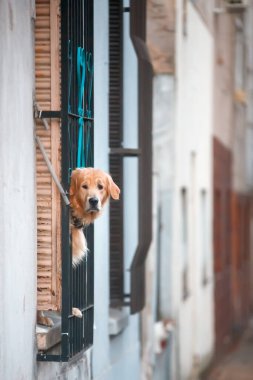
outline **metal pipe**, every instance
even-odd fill
[[[69,200],[60,182],[51,163],[49,159],[42,143],[40,139],[37,135],[35,135],[35,139],[39,147],[44,159],[46,163],[50,173],[59,191],[64,201],[67,206],[70,204]]]

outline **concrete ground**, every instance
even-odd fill
[[[253,380],[253,329],[251,326],[245,333],[238,345],[229,353],[216,365],[212,369],[209,373],[203,380]]]

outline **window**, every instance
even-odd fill
[[[138,245],[130,267],[130,293],[125,295],[124,284],[124,269],[123,234],[124,228],[123,224],[124,188],[122,192],[121,202],[115,203],[111,201],[110,214],[110,302],[112,307],[130,306],[131,313],[139,312],[143,308],[145,301],[145,261],[152,236],[151,220],[152,200],[151,192],[152,188],[152,145],[151,141],[152,127],[152,70],[146,45],[146,0],[130,1],[130,7],[123,8],[123,1],[109,0],[109,7],[110,26],[109,35],[109,59],[109,76],[110,92],[109,96],[110,154],[110,172],[120,187],[123,183],[124,157],[138,157],[138,178],[139,186],[137,195],[139,208],[138,213],[139,217],[138,224]],[[123,11],[130,12],[130,34],[138,59],[138,133],[139,147],[135,148],[124,147],[123,140],[123,17]]]
[[[207,197],[206,190],[202,190],[200,193],[200,236],[201,242],[200,246],[202,261],[202,285],[206,285],[208,281],[208,276],[207,269],[209,252],[208,249],[209,246],[208,241],[208,223],[207,216],[208,218],[207,209]]]
[[[188,258],[188,233],[189,235],[188,228],[188,200],[187,191],[184,187],[181,190],[181,225],[180,238],[181,244],[182,266],[182,293],[183,299],[184,299],[188,298],[189,294],[189,272],[188,265],[189,267]]]
[[[37,14],[35,35],[36,57],[36,100],[42,110],[39,115],[42,120],[51,119],[49,130],[45,131],[42,125],[38,120],[36,133],[39,134],[57,175],[61,180],[64,191],[68,192],[70,181],[71,171],[80,166],[93,166],[93,2],[89,0],[62,0],[61,2],[46,0],[36,2],[36,10]],[[85,230],[89,251],[87,258],[76,268],[72,268],[72,263],[69,224],[69,209],[64,202],[60,205],[59,193],[38,151],[37,156],[38,222],[38,306],[39,310],[56,310],[60,316],[60,343],[51,350],[38,351],[37,359],[43,361],[67,361],[78,353],[90,347],[93,341],[93,230],[92,225]],[[77,307],[83,312],[83,318],[72,317],[71,307]],[[44,227],[41,234],[40,226]]]

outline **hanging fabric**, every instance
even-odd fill
[[[91,107],[92,109],[92,98],[93,78],[93,70],[94,72],[92,61],[92,54],[87,52],[86,54],[87,68],[88,73],[89,73],[87,81],[88,83],[87,88],[88,86],[88,92],[87,107],[86,111],[88,119],[92,117]],[[90,147],[91,141],[91,125],[90,121],[87,122],[87,126],[86,151],[87,157],[86,164],[88,160],[89,161],[92,161],[92,157],[88,157],[91,155]]]
[[[86,74],[86,56],[84,48],[78,47],[77,50],[77,73],[78,95],[78,116],[80,116],[78,120],[78,135],[77,158],[77,163],[76,167],[85,167],[86,165],[85,159],[84,138],[84,122],[83,115],[84,117],[83,100],[84,90],[85,86]]]

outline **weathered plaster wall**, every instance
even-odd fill
[[[0,68],[0,118],[1,122],[0,131],[0,185],[1,189],[0,218],[0,294],[1,301],[0,326],[0,378],[10,380],[35,378],[35,353],[34,348],[36,309],[36,230],[35,167],[33,105],[34,72],[33,63],[33,2],[29,0],[19,1],[0,1],[0,45],[1,49]]]
[[[212,354],[214,340],[213,329],[212,237],[212,140],[213,114],[213,57],[214,51],[212,34],[197,10],[192,3],[188,2],[186,27],[187,31],[186,36],[184,33],[181,2],[177,1],[177,18],[176,57],[177,66],[176,71],[177,84],[176,95],[176,193],[174,205],[174,224],[179,226],[174,232],[172,273],[173,279],[173,308],[178,320],[177,344],[178,350],[179,375],[181,379],[186,379],[195,366],[200,368]],[[187,189],[187,224],[188,234],[187,245],[188,279],[189,294],[186,298],[182,298],[182,264],[185,259],[182,253],[182,224],[183,220],[181,188]],[[205,261],[208,282],[204,285],[203,280],[203,265]],[[202,204],[203,191],[205,192],[205,208]],[[203,310],[205,310],[205,316],[203,319]],[[203,234],[206,238],[203,243]]]
[[[192,372],[206,365],[212,354],[214,341],[213,316],[212,241],[212,145],[213,109],[213,58],[212,13],[204,2],[185,2],[187,8],[183,9],[183,2],[150,1],[148,10],[149,24],[148,33],[151,57],[157,75],[154,80],[154,127],[153,132],[154,168],[154,208],[153,212],[154,238],[147,263],[147,277],[149,294],[159,289],[159,300],[155,301],[148,297],[147,306],[143,314],[143,341],[144,345],[143,364],[144,376],[158,376],[162,379],[187,379]],[[172,317],[177,321],[170,347],[163,354],[169,363],[169,374],[166,366],[162,369],[157,367],[162,361],[161,357],[155,357],[152,347],[153,339],[152,326],[157,316],[157,311],[160,318]],[[181,192],[183,187],[187,192],[187,218],[186,222],[188,231],[187,254],[189,285],[189,295],[184,299],[182,295],[183,271],[183,262],[181,234],[182,228],[182,205]],[[207,270],[208,282],[203,286],[203,268],[204,262]],[[166,15],[172,3],[175,14]],[[168,64],[170,57],[174,63],[173,71]],[[205,192],[205,204],[203,208],[202,193]],[[204,319],[202,311],[206,310]],[[153,31],[158,34],[152,36]]]
[[[39,380],[56,380],[54,379],[61,380],[77,380],[81,379],[90,380],[91,378],[91,350],[89,350],[80,358],[70,363],[45,362],[38,363],[38,370],[36,379]]]
[[[176,0],[147,0],[147,37],[148,47],[154,71],[156,74],[173,73],[175,68],[175,22]]]

